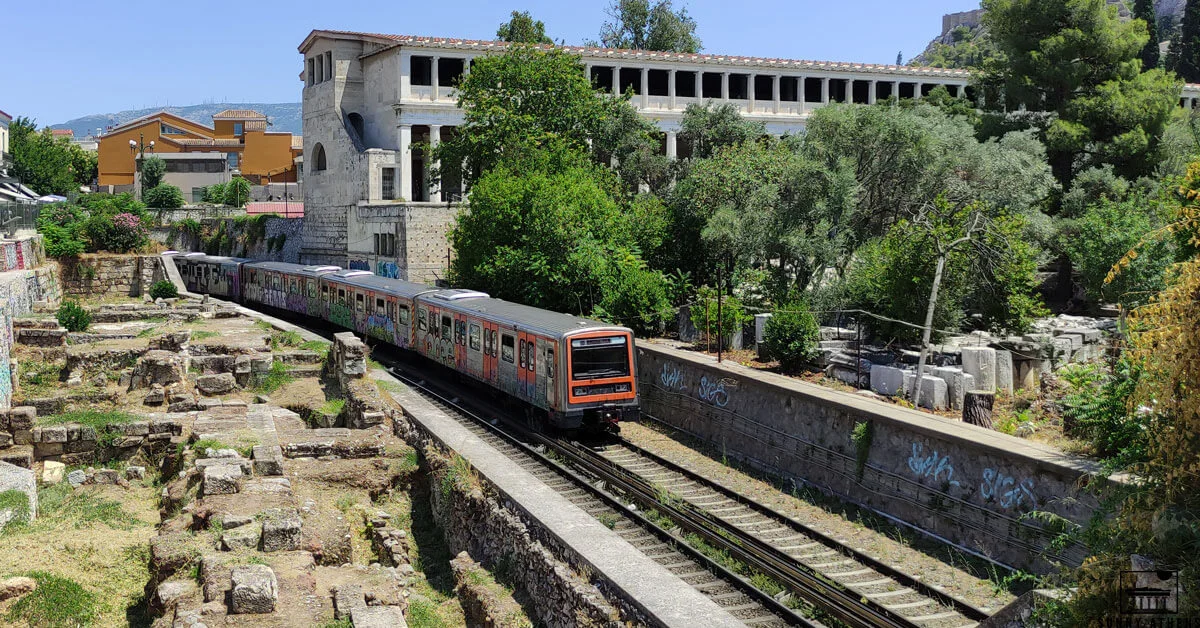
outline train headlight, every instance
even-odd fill
[[[628,383],[620,383],[615,385],[614,391],[620,393],[629,392],[631,389],[631,385]]]
[[[588,394],[588,388],[578,387],[574,389],[573,394],[576,396],[584,396]]]

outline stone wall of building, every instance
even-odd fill
[[[0,241],[0,326],[0,409],[10,407],[15,383],[16,370],[13,363],[11,348],[14,342],[13,319],[32,312],[36,304],[42,303],[52,306],[57,305],[61,296],[56,262],[46,262],[41,236],[34,236],[15,241]]]
[[[1036,443],[973,426],[734,364],[718,364],[709,357],[650,343],[639,343],[637,368],[643,414],[698,437],[729,457],[798,484],[806,484],[897,519],[1008,564],[1027,570],[1046,571],[1052,568],[1046,558],[1077,566],[1087,553],[1078,544],[1060,550],[1051,545],[1057,535],[1024,515],[1034,510],[1046,511],[1079,523],[1087,522],[1097,503],[1083,488],[1099,467]]]
[[[157,255],[84,254],[73,258],[63,258],[58,261],[62,292],[66,295],[87,298],[136,297],[147,291],[152,283],[163,278],[162,257]]]
[[[432,285],[445,278],[450,248],[448,234],[456,215],[463,208],[460,204],[404,203],[399,202],[357,206],[351,209],[347,220],[348,246],[347,259],[343,265],[349,268],[369,270],[379,276],[403,279]],[[393,255],[375,254],[375,239],[386,234],[394,239],[395,250]]]

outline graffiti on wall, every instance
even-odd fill
[[[686,386],[683,381],[682,373],[678,365],[670,362],[664,362],[660,375],[660,380],[663,386],[671,390],[686,391]]]
[[[993,468],[984,468],[979,486],[979,495],[987,502],[996,502],[1004,509],[1019,508],[1030,508],[1036,505],[1035,483],[1032,478],[1018,479],[1000,472]],[[911,453],[907,460],[907,467],[920,479],[927,479],[937,482],[942,482],[949,486],[962,487],[961,482],[954,477],[956,472],[950,457],[935,450],[927,454],[922,443],[912,442]]]
[[[725,388],[726,382],[724,379],[714,379],[710,380],[707,376],[702,376],[697,394],[700,399],[717,407],[725,407],[729,401],[729,395]]]
[[[381,277],[391,278],[396,279],[400,279],[400,271],[398,265],[392,262],[377,262],[376,267],[375,274]]]
[[[370,271],[370,266],[368,262],[364,260],[348,260],[348,269],[353,270],[365,270]]]
[[[954,479],[955,471],[949,455],[940,455],[936,450],[925,456],[922,444],[914,442],[912,446],[912,452],[907,461],[909,469],[919,477],[926,478],[936,481],[945,481],[948,485],[957,487],[961,485],[959,481]]]

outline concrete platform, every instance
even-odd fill
[[[480,475],[532,517],[550,534],[584,561],[591,569],[657,625],[678,628],[741,626],[746,625],[666,569],[646,556],[593,517],[499,452],[418,394],[391,377],[375,371],[375,378],[395,382],[404,391],[389,393],[403,406],[410,417],[436,439],[465,458]]]

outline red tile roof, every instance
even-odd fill
[[[229,109],[217,113],[212,116],[214,120],[266,120],[266,116],[259,112],[252,110],[237,110]]]

